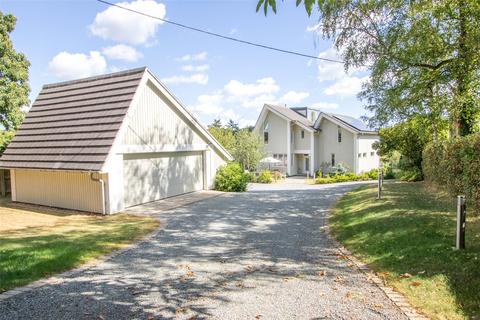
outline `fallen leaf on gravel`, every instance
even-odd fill
[[[374,307],[377,308],[383,308],[383,305],[381,304],[374,304]]]
[[[319,277],[320,276],[322,277],[326,276],[326,271],[324,270],[322,270],[317,273]]]
[[[178,308],[177,308],[175,312],[177,313],[175,314],[185,313],[189,310],[188,309],[184,307],[180,307]]]
[[[256,314],[255,319],[261,319],[262,317],[262,315],[257,315]]]
[[[384,279],[390,275],[390,273],[388,272],[380,272],[376,274],[379,276],[379,277]]]
[[[347,265],[349,267],[353,267],[354,265],[354,263],[352,262],[348,262]]]
[[[236,287],[243,288],[244,286],[244,284],[243,283],[239,281],[239,282],[236,283]]]
[[[189,270],[186,274],[187,277],[194,277],[194,272],[190,271]]]
[[[344,260],[348,258],[344,255],[339,253],[336,254],[337,259],[343,259]]]
[[[283,281],[287,282],[290,278],[286,277],[282,279],[284,280]]]
[[[348,293],[344,296],[348,299],[349,299],[353,297],[353,293],[349,291],[350,292],[346,292]]]
[[[341,283],[345,282],[344,278],[340,276],[335,276],[337,277],[333,280],[336,282]]]
[[[410,285],[416,287],[421,285],[421,283],[422,282],[414,281],[410,283]]]

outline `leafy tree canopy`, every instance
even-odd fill
[[[212,124],[208,128],[209,131],[226,150],[230,152],[236,161],[241,164],[243,168],[251,171],[255,170],[260,160],[265,156],[263,140],[257,133],[252,131],[250,127],[239,129],[237,124],[232,121],[225,126],[222,126],[220,122],[215,119]]]
[[[409,119],[417,115],[422,115],[430,118],[430,125],[444,118],[450,119],[451,130],[454,135],[466,135],[476,130],[480,115],[479,97],[480,71],[480,0],[426,0],[414,1],[392,0],[296,0],[297,7],[303,4],[309,16],[316,9],[321,17],[318,32],[328,39],[333,39],[335,45],[342,57],[347,70],[351,68],[368,68],[371,72],[371,77],[364,86],[360,96],[367,103],[366,108],[374,114],[369,120],[373,126],[378,127]],[[258,0],[257,11],[263,8],[266,15],[270,7],[274,12],[278,10],[276,0]]]
[[[10,38],[10,34],[14,29],[16,22],[16,18],[12,15],[8,14],[6,15],[0,12],[0,123],[6,131],[15,131],[22,121],[25,115],[21,108],[29,104],[28,96],[30,91],[28,83],[28,72],[30,64],[25,55],[16,51],[13,46],[12,42]]]

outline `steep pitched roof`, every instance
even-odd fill
[[[313,129],[313,127],[314,123],[305,117],[303,116],[291,109],[283,106],[281,106],[270,104],[266,104],[264,105],[276,112],[291,120],[292,121],[298,122],[306,127]]]
[[[93,171],[100,171],[106,161],[129,107],[147,69],[144,67],[135,69],[77,80],[45,85],[42,89],[12,141],[2,155],[0,159],[0,167],[7,168],[26,168]],[[221,150],[230,158],[229,154],[220,146]],[[211,136],[206,135],[207,139],[214,140]]]

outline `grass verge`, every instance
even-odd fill
[[[0,293],[18,286],[22,286],[31,282],[78,266],[124,246],[144,236],[159,226],[158,221],[152,218],[121,214],[106,216],[74,213],[70,211],[30,205],[14,204],[2,198],[0,202]]]
[[[404,294],[412,305],[433,319],[480,319],[480,217],[467,212],[467,225],[466,250],[460,251],[453,250],[455,242],[455,203],[451,199],[428,191],[422,183],[386,183],[382,200],[376,200],[376,187],[364,186],[344,196],[337,204],[330,219],[332,230],[335,237],[357,256],[365,262],[392,287]]]

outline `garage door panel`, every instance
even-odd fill
[[[203,161],[201,152],[179,152],[175,153],[142,154],[128,155],[124,156],[124,198],[126,207],[157,200],[185,193],[201,190],[203,189]]]

